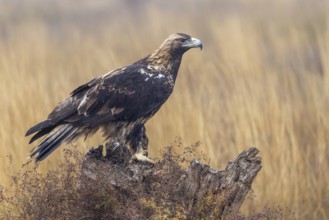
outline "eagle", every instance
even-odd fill
[[[41,138],[43,139],[31,150],[31,157],[35,162],[39,162],[44,159],[56,149],[64,142],[68,143],[74,141],[82,136],[86,137],[90,136],[99,131],[102,131],[106,141],[112,138],[117,138],[118,142],[124,146],[128,147],[134,159],[154,163],[147,155],[145,148],[145,142],[142,141],[142,135],[145,130],[144,124],[154,115],[172,94],[183,54],[191,48],[198,48],[202,49],[202,41],[182,33],[171,34],[153,53],[129,65],[114,70],[98,77],[72,91],[69,97],[60,102],[49,115],[47,119],[33,126],[26,132],[26,136],[34,134],[30,140],[29,144]]]

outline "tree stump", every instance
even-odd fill
[[[90,150],[83,161],[79,185],[82,192],[88,194],[90,201],[86,201],[85,208],[88,217],[122,219],[156,219],[160,218],[199,219],[235,219],[244,200],[251,187],[252,182],[261,168],[261,158],[256,156],[259,151],[254,147],[240,153],[234,161],[229,162],[225,170],[215,170],[197,160],[192,160],[188,168],[184,169],[170,152],[165,153],[162,159],[154,165],[137,162],[129,162],[131,156],[128,148],[109,141],[106,145],[106,156],[102,154],[103,146]]]

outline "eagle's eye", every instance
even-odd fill
[[[181,38],[180,37],[179,42],[183,43],[184,41],[185,43],[185,39]]]

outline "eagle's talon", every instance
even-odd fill
[[[151,164],[154,165],[155,163],[155,161],[154,161],[146,156],[145,157],[145,152],[148,153],[145,150],[144,151],[137,153],[136,153],[132,156],[130,161],[128,162],[132,163],[134,161],[142,162],[146,162]]]

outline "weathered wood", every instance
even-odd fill
[[[239,154],[237,158],[233,161],[228,163],[227,167],[223,170],[215,170],[197,160],[192,160],[187,170],[182,168],[174,159],[167,155],[161,160],[153,166],[149,164],[133,162],[129,164],[130,154],[126,147],[119,146],[116,142],[111,142],[106,144],[106,156],[102,156],[102,146],[91,150],[86,156],[82,166],[80,186],[94,190],[96,186],[101,186],[113,191],[115,196],[122,197],[117,201],[124,201],[126,208],[129,204],[129,209],[137,219],[156,217],[171,218],[175,217],[191,219],[235,219],[244,200],[251,187],[252,182],[261,168],[261,159],[256,156],[259,151],[255,148],[251,148]],[[124,218],[129,215],[121,217]]]
[[[202,217],[211,217],[216,218],[221,217],[226,219],[229,218],[234,218],[238,212],[246,196],[250,189],[253,180],[261,168],[261,159],[256,156],[259,151],[255,148],[251,148],[248,150],[243,152],[233,161],[228,164],[225,170],[219,171],[211,169],[208,165],[202,164],[195,160],[192,161],[190,166],[186,173],[181,178],[178,182],[176,191],[183,191],[186,199],[185,202],[188,207],[188,211],[193,214],[205,204],[205,200],[210,194],[217,202],[218,200],[217,207],[212,207],[208,212],[209,216],[199,216]]]

